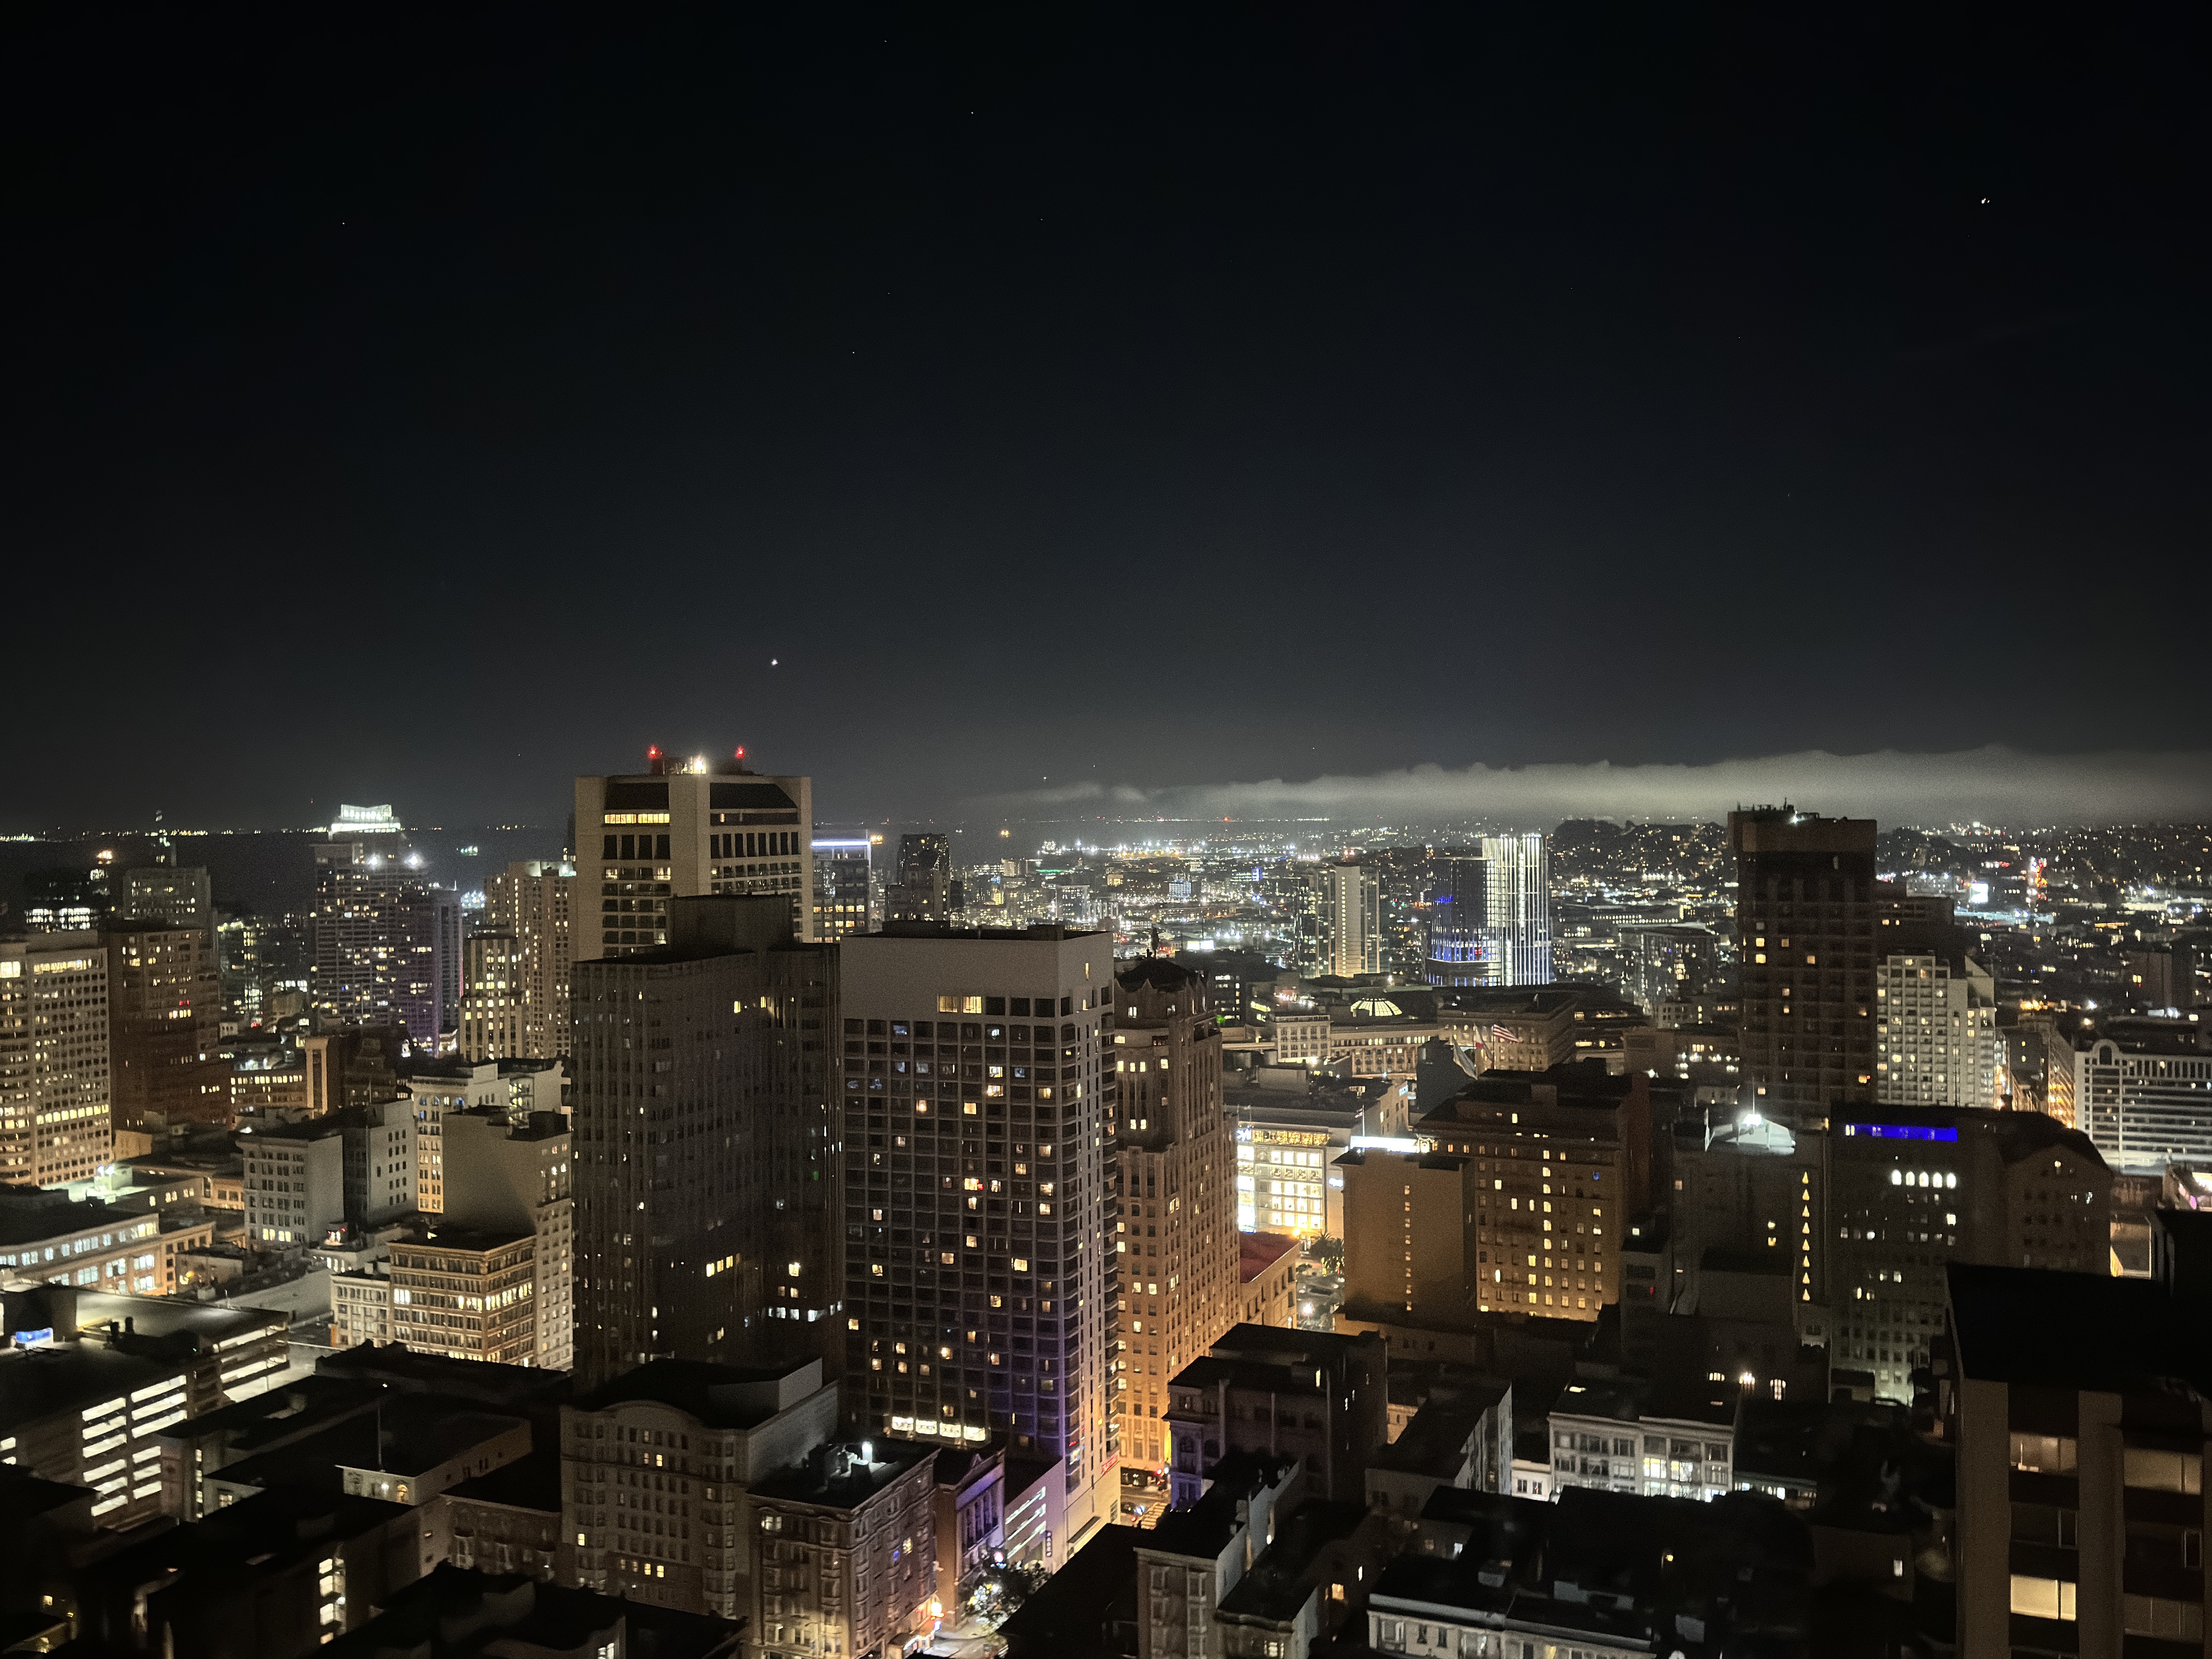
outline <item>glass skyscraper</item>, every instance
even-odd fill
[[[1443,860],[1427,924],[1426,977],[1432,985],[1548,985],[1553,978],[1547,848],[1541,833],[1482,836],[1478,851]]]

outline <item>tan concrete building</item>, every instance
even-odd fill
[[[1240,1233],[1239,1274],[1241,1294],[1239,1323],[1290,1328],[1297,1325],[1297,1267],[1302,1257],[1299,1239],[1272,1231]]]
[[[910,1442],[878,1441],[827,1446],[803,1465],[757,1481],[752,1491],[754,1563],[750,1648],[761,1659],[815,1659],[823,1655],[890,1655],[930,1630],[937,1591],[934,1448]]]
[[[809,940],[815,925],[811,779],[769,776],[744,770],[741,758],[668,757],[654,750],[643,774],[578,777],[575,790],[576,865],[571,950],[575,962],[619,957],[665,946],[669,943],[669,901],[674,897],[714,894],[771,894],[787,899],[793,937]]]
[[[1469,1282],[1475,1311],[1595,1321],[1605,1305],[1620,1300],[1625,1223],[1650,1203],[1650,1103],[1647,1079],[1639,1074],[1613,1076],[1595,1060],[1540,1073],[1486,1073],[1459,1096],[1423,1117],[1416,1130],[1441,1153],[1468,1160],[1465,1173],[1471,1188],[1465,1220],[1473,1230]],[[1440,1218],[1443,1176],[1433,1176]],[[1387,1297],[1387,1285],[1370,1283],[1373,1295]],[[1417,1306],[1421,1323],[1438,1322]]]
[[[2200,1280],[2191,1292],[2182,1284],[1990,1267],[1952,1267],[1948,1274],[1947,1350],[1936,1377],[1942,1436],[1956,1456],[1955,1574],[1959,1659],[2010,1659],[2023,1654],[2060,1653],[2102,1659],[2202,1654],[2205,1644],[2203,1540],[2212,1523],[2202,1473],[2212,1436],[2201,1334],[2208,1311]]]
[[[440,1225],[420,1241],[394,1240],[390,1248],[393,1334],[411,1349],[494,1363],[527,1365],[536,1358],[535,1237],[527,1232]]]
[[[475,1110],[504,1122],[527,1123],[536,1112],[561,1113],[565,1104],[563,1065],[557,1060],[506,1059],[475,1062],[453,1059],[403,1066],[398,1085],[415,1117],[416,1140],[417,1207],[428,1215],[447,1211],[443,1125],[448,1114]]]
[[[837,1392],[817,1359],[778,1368],[742,1368],[664,1358],[636,1367],[561,1409],[562,1582],[683,1610],[738,1619],[751,1612],[759,1523],[750,1493],[755,1484],[781,1471],[795,1471],[836,1431]],[[777,1541],[805,1542],[780,1529]]]
[[[1581,994],[1573,989],[1510,988],[1455,988],[1439,994],[1438,1033],[1460,1048],[1468,1049],[1479,1055],[1483,1069],[1541,1071],[1574,1058]]]
[[[446,1220],[477,1228],[528,1231],[533,1241],[532,1255],[534,1315],[533,1350],[521,1363],[563,1370],[572,1364],[574,1243],[571,1188],[571,1134],[559,1113],[540,1111],[517,1123],[483,1108],[447,1115],[442,1136],[447,1170]]]
[[[1328,1063],[1331,1043],[1329,1015],[1317,1008],[1293,1006],[1274,1010],[1266,1028],[1269,1041],[1268,1052],[1277,1066],[1320,1066]]]
[[[1310,965],[1312,973],[1354,977],[1381,973],[1383,937],[1378,878],[1375,871],[1348,855],[1339,861],[1321,866],[1310,878],[1316,888],[1315,901],[1319,920],[1318,954]]]
[[[1984,965],[1956,948],[1935,947],[1890,952],[1876,966],[1876,1099],[1882,1103],[1960,1109],[1996,1109],[2002,1053],[1996,1025],[1996,997],[1994,977]]]
[[[306,1114],[308,1108],[308,1078],[304,1056],[295,1049],[276,1054],[237,1060],[230,1066],[228,1079],[230,1115],[234,1124],[241,1115],[271,1121]]]
[[[1355,1149],[1340,1156],[1335,1167],[1343,1174],[1346,1224],[1346,1314],[1354,1318],[1395,1319],[1449,1328],[1467,1329],[1472,1322],[1476,1291],[1474,1159],[1448,1153],[1407,1153]]]
[[[463,942],[463,986],[459,1041],[461,1054],[471,1060],[526,1053],[522,983],[522,951],[520,941],[510,932],[482,930],[470,933]]]
[[[1113,1121],[1120,1218],[1115,1224],[1114,1265],[1119,1275],[1109,1432],[1118,1428],[1119,1455],[1133,1465],[1164,1464],[1170,1449],[1165,1419],[1170,1378],[1238,1322],[1242,1303],[1236,1186],[1236,1148],[1222,1109],[1219,1039],[1207,1009],[1204,979],[1169,959],[1144,957],[1116,974],[1111,1051],[1117,1091]]]
[[[532,860],[514,862],[486,882],[480,948],[475,937],[464,944],[465,983],[462,1014],[462,1053],[471,1060],[556,1057],[568,1050],[569,979],[574,951],[573,911],[579,878],[574,865]]]

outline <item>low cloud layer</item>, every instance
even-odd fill
[[[1735,805],[1790,801],[1810,811],[1922,825],[1975,821],[2021,827],[2072,823],[2196,821],[2212,817],[2212,751],[2035,756],[1996,745],[1947,754],[1876,753],[1846,757],[1816,751],[1697,765],[1540,764],[1516,769],[1419,767],[1369,775],[1182,785],[1152,790],[1091,785],[989,798],[971,804],[980,812],[1024,817],[1327,818],[1342,823],[1429,824],[1477,818],[1538,828],[1570,817],[1716,819]]]

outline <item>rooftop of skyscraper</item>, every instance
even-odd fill
[[[597,1412],[624,1402],[650,1401],[673,1407],[709,1428],[744,1430],[755,1427],[823,1387],[819,1359],[797,1360],[783,1364],[739,1366],[674,1358],[655,1359],[613,1378],[576,1401],[577,1410]]]

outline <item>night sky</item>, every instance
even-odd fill
[[[7,655],[0,825],[309,823],[338,799],[394,803],[410,820],[560,822],[574,772],[630,768],[649,742],[812,773],[823,818],[1081,809],[1088,799],[1199,801],[1212,786],[1431,765],[1682,766],[1808,750],[2202,750],[2207,659],[2209,86],[2188,9],[1972,21],[1942,9],[1831,8],[1818,16],[1353,4],[1181,8],[601,9],[588,31],[540,13],[49,9],[8,22]],[[2208,787],[2202,753],[2142,763],[2185,793]]]

